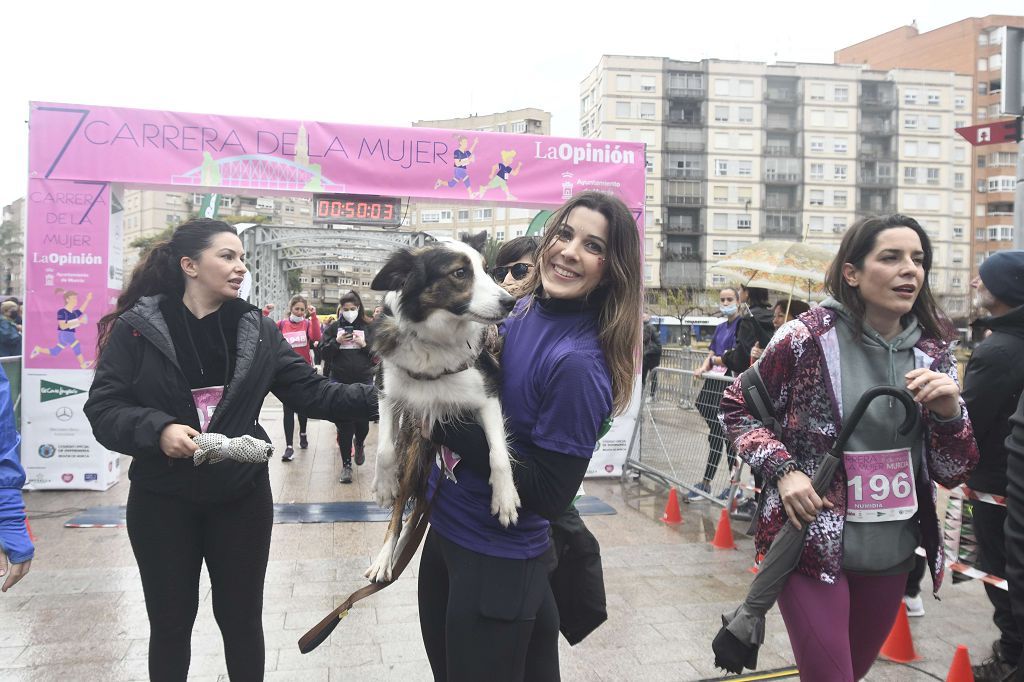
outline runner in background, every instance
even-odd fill
[[[783,430],[780,438],[755,419],[747,408],[739,380],[727,389],[722,401],[722,417],[737,452],[765,481],[755,549],[764,554],[785,523],[809,528],[797,568],[789,575],[778,601],[801,676],[806,681],[852,682],[864,677],[873,663],[899,609],[918,545],[925,547],[937,592],[945,567],[934,500],[934,481],[951,488],[964,482],[977,461],[978,451],[957,384],[957,365],[949,343],[956,334],[933,300],[927,281],[933,254],[928,236],[915,219],[900,215],[865,218],[849,227],[825,278],[830,299],[781,328],[760,358],[758,368]],[[879,384],[909,389],[920,405],[921,419],[909,435],[898,434],[904,411],[883,398],[872,402],[852,435],[826,495],[820,498],[811,483],[819,458],[833,447],[837,434],[864,393]]]
[[[315,307],[308,307],[309,318],[307,318],[307,301],[303,296],[297,295],[292,297],[289,303],[289,318],[278,322],[278,327],[295,352],[299,354],[307,363],[312,364],[311,349],[321,338],[321,329]],[[296,413],[289,406],[283,405],[284,431],[286,447],[281,460],[289,463],[294,457],[293,438]],[[299,449],[308,449],[307,428],[307,417],[299,413]]]

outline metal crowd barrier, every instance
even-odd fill
[[[692,371],[696,371],[701,365],[708,355],[708,351],[688,348],[662,348],[661,361],[659,366],[668,369],[676,369]]]
[[[710,427],[708,421],[717,418],[721,394],[734,378],[711,374],[698,378],[692,370],[667,368],[662,366],[651,370],[643,390],[636,434],[623,469],[624,476],[648,476],[688,494],[695,501],[707,500],[724,507],[731,507],[738,488],[742,461],[732,455],[719,422],[717,428]],[[698,484],[709,481],[709,490],[705,491]],[[730,472],[730,459],[735,465],[735,470]]]
[[[21,386],[22,356],[9,356],[7,357],[0,357],[0,364],[10,383],[11,395],[11,399],[14,407],[16,426],[20,431],[21,419],[20,405],[21,403]]]

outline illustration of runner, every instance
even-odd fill
[[[70,348],[77,358],[81,368],[85,369],[93,365],[93,360],[86,361],[83,356],[80,342],[76,337],[76,329],[87,323],[88,319],[85,314],[85,310],[93,296],[91,292],[86,295],[84,303],[78,308],[78,292],[57,288],[54,293],[59,296],[63,296],[64,306],[57,311],[57,341],[55,346],[49,349],[36,345],[30,355],[32,359],[43,353],[48,353],[52,357],[57,357],[65,348]]]
[[[516,197],[511,194],[508,185],[508,179],[510,175],[514,176],[518,174],[523,164],[520,161],[514,170],[511,165],[517,153],[515,150],[502,150],[500,153],[502,161],[493,165],[490,174],[490,180],[489,184],[481,186],[475,197],[479,199],[483,197],[489,189],[498,187],[502,188],[508,200],[515,200]]]
[[[450,188],[455,186],[460,183],[465,186],[470,197],[473,196],[470,179],[468,173],[468,165],[474,161],[473,152],[479,140],[476,138],[471,146],[467,148],[468,141],[465,136],[457,135],[458,143],[458,148],[453,152],[454,160],[454,171],[453,176],[450,180],[438,179],[435,184],[434,190],[446,185]]]

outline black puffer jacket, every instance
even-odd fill
[[[129,473],[132,482],[147,489],[199,501],[217,501],[240,497],[268,475],[266,466],[241,464],[231,461],[195,467],[190,459],[169,458],[160,451],[159,440],[163,428],[174,422],[201,428],[188,381],[179,363],[170,331],[159,304],[162,297],[145,297],[116,321],[103,353],[84,409],[98,441],[105,447],[134,457]],[[269,442],[269,438],[257,421],[264,398],[270,391],[294,410],[310,417],[334,421],[342,419],[373,419],[377,413],[377,397],[374,387],[331,384],[292,350],[272,319],[262,316],[259,310],[243,302],[225,304],[237,318],[236,350],[230,383],[208,427],[208,431],[234,437],[248,434]]]
[[[367,345],[363,348],[344,349],[339,347],[337,335],[339,329],[349,324],[342,319],[334,321],[325,329],[321,342],[321,352],[325,362],[325,373],[336,381],[346,384],[364,384],[372,381],[374,369],[373,354],[371,347],[373,326],[367,324],[361,319],[357,318],[351,325],[356,330],[363,330]]]
[[[1009,418],[1014,412],[1024,387],[1024,305],[1001,316],[982,318],[974,322],[975,326],[992,330],[992,334],[975,348],[966,368],[963,385],[963,395],[980,453],[980,460],[967,483],[971,489],[1004,496],[1006,489],[1007,452],[1004,443],[1010,431]]]
[[[736,331],[736,340],[733,348],[725,352],[722,356],[723,362],[729,370],[738,375],[747,369],[750,365],[750,353],[755,344],[759,344],[763,350],[774,334],[773,313],[770,307],[764,305],[749,307],[750,316],[745,316],[741,318]]]

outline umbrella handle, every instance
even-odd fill
[[[882,396],[888,396],[893,397],[900,401],[905,409],[906,416],[897,431],[902,435],[907,435],[916,427],[919,417],[919,413],[911,393],[907,389],[890,386],[876,386],[871,388],[861,396],[843,427],[832,450],[840,457],[843,448],[870,404],[875,399]]]

